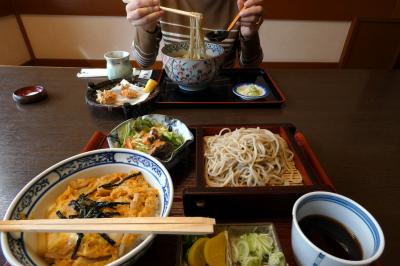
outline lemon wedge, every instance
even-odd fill
[[[204,256],[204,247],[206,243],[209,239],[208,237],[204,237],[196,240],[193,244],[189,250],[188,256],[188,260],[189,266],[206,266],[206,264]]]
[[[226,239],[225,232],[222,232],[210,239],[205,243],[204,250],[204,256],[206,263],[210,266],[226,266],[225,260],[226,258]]]
[[[145,89],[144,87],[144,92],[149,93],[153,91],[156,87],[158,85],[157,81],[153,80],[154,79],[149,79],[146,84]]]

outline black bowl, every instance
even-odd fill
[[[85,99],[87,104],[98,111],[122,113],[126,119],[133,118],[147,114],[153,109],[155,101],[160,91],[159,86],[156,87],[150,94],[146,100],[137,104],[133,105],[126,103],[120,106],[114,105],[101,104],[96,101],[97,95],[96,90],[110,90],[115,86],[123,80],[121,79],[114,79],[101,82],[97,84],[89,81]],[[139,85],[145,87],[147,80],[126,80],[135,85]]]

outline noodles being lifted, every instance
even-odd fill
[[[189,59],[202,59],[206,58],[204,39],[204,34],[202,26],[203,26],[203,15],[200,13],[192,12],[192,14],[196,16],[194,17],[190,17],[190,43],[188,53],[187,55]]]
[[[285,140],[277,134],[265,129],[255,128],[240,128],[232,132],[226,128],[220,131],[219,135],[209,137],[205,140],[206,144],[205,159],[206,157],[206,181],[208,186],[219,187],[229,186],[233,187],[240,186],[290,185],[302,185],[302,178],[293,161],[294,154],[289,149]]]

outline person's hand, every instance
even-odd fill
[[[239,21],[240,28],[240,32],[245,40],[249,39],[258,32],[259,28],[263,21],[263,9],[262,4],[263,0],[237,0],[237,4],[240,11],[244,4],[245,9],[241,11],[240,16],[240,23]]]
[[[163,15],[163,11],[160,9],[160,5],[159,0],[124,0],[124,2],[129,2],[126,6],[127,20],[132,24],[137,27],[141,27],[145,30],[149,32],[154,32],[156,28],[157,22],[161,17]]]

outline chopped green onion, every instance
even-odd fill
[[[240,236],[237,240],[233,242],[232,247],[232,258],[233,262],[237,265],[246,266],[259,266],[263,265],[276,266],[284,266],[286,263],[282,252],[275,251],[275,247],[273,238],[269,234],[255,233],[248,233]]]
[[[269,257],[268,264],[271,266],[285,266],[285,260],[284,256],[282,252],[273,252]]]

